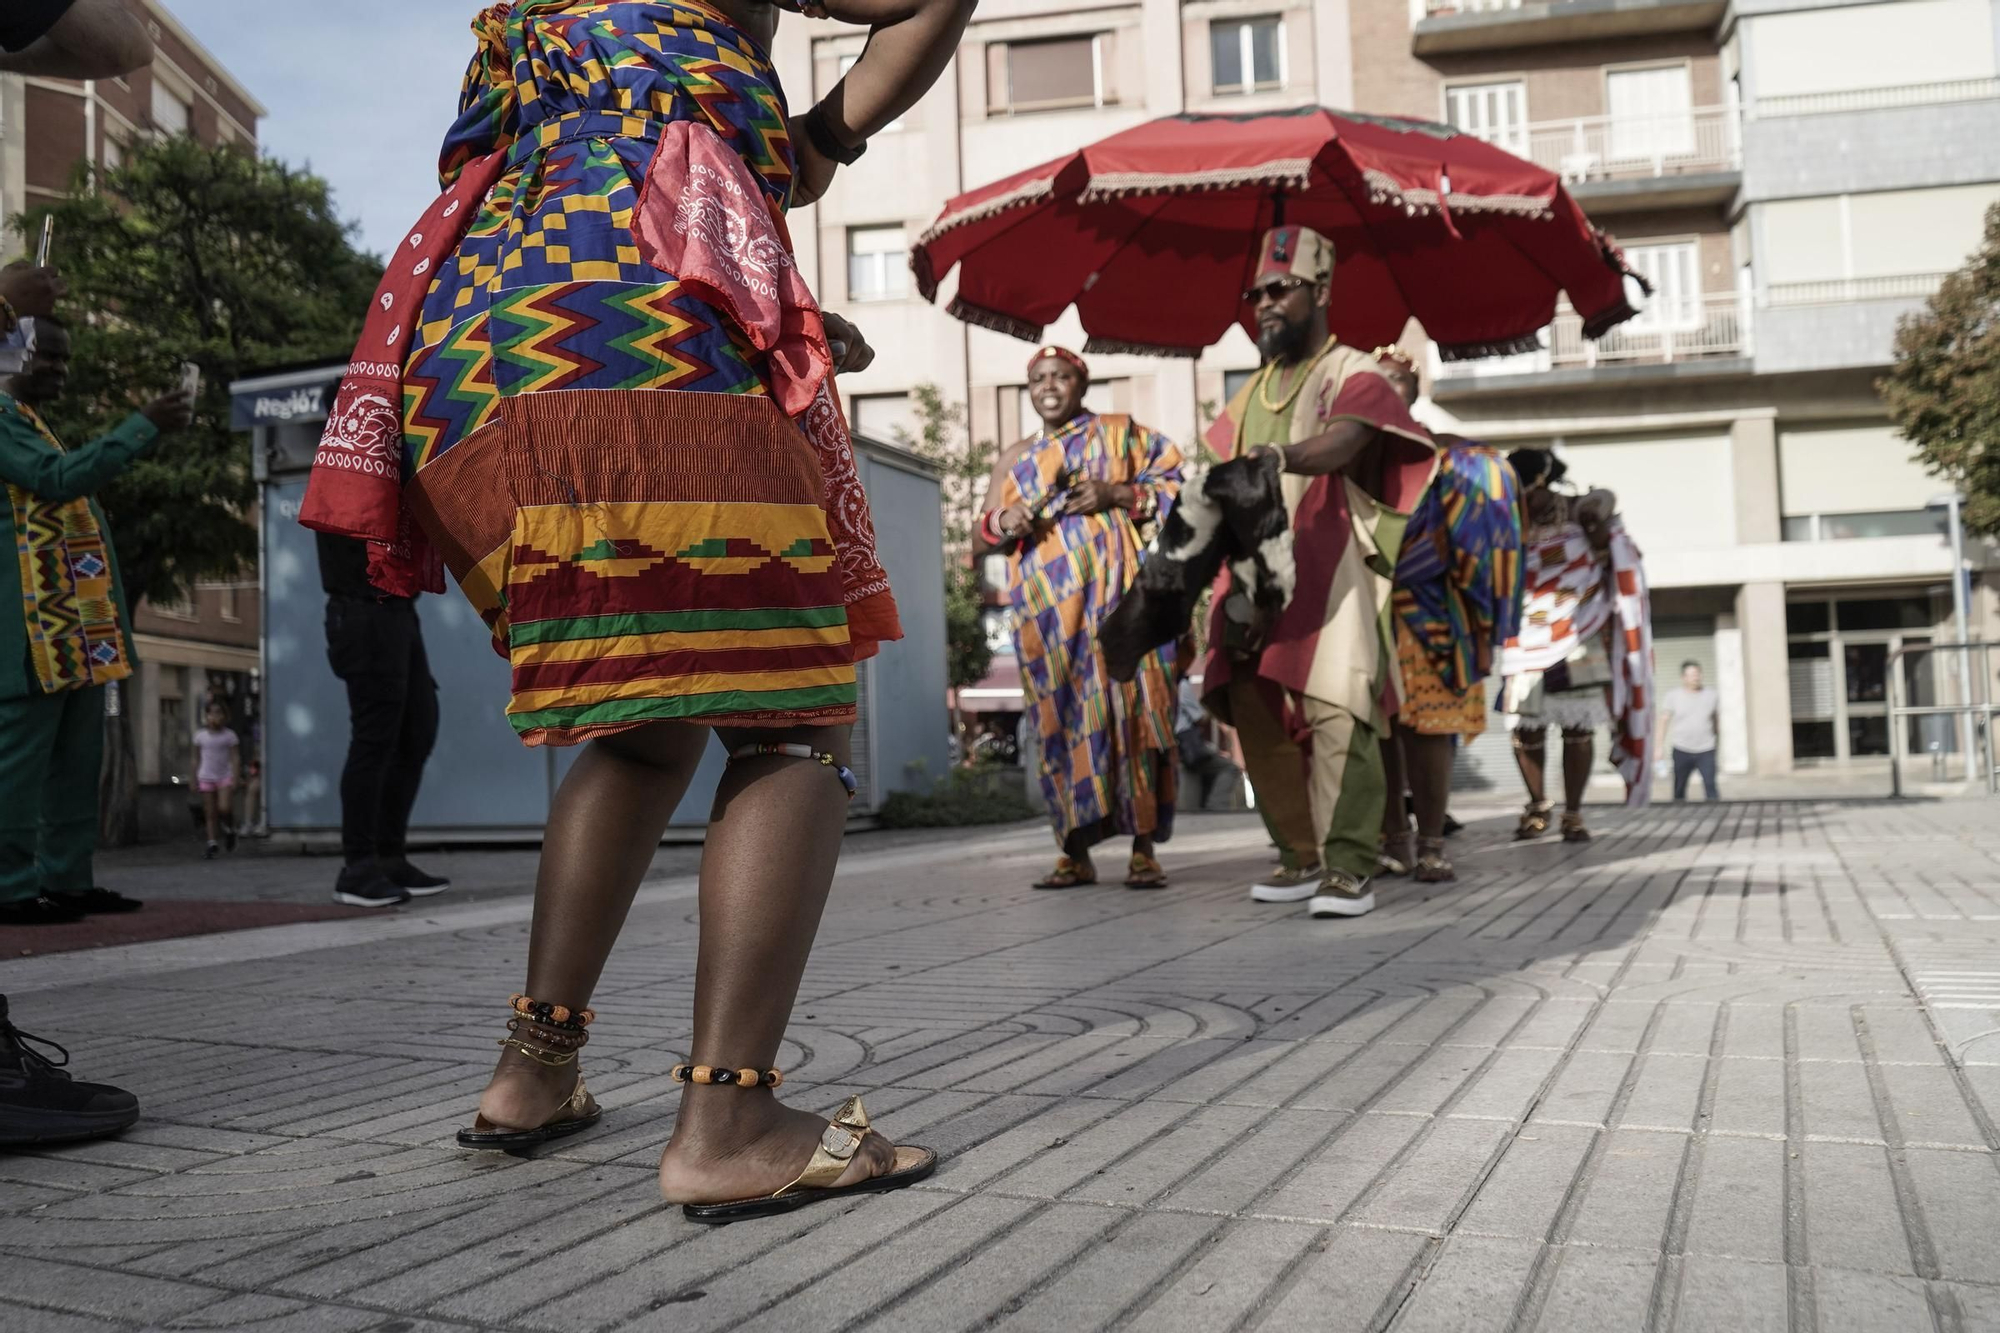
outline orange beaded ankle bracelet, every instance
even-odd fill
[[[761,1071],[750,1068],[735,1069],[683,1063],[673,1066],[669,1076],[676,1082],[703,1085],[723,1085],[750,1088],[759,1087],[778,1088],[784,1081],[783,1072],[775,1068]]]

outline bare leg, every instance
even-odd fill
[[[703,857],[692,1063],[735,1068],[769,1068],[775,1061],[828,895],[848,813],[846,792],[827,767],[795,758],[763,757],[732,763],[717,796]],[[769,1195],[792,1181],[808,1162],[827,1123],[822,1116],[780,1105],[771,1089],[689,1085],[659,1171],[663,1196],[670,1202],[718,1202]],[[803,728],[791,734],[721,732],[731,749],[751,739],[809,744],[847,763],[850,733],[844,728]],[[885,1172],[894,1162],[893,1148],[879,1135],[869,1135],[839,1184]]]
[[[212,845],[219,842],[219,793],[215,791],[202,792],[206,830],[206,841]]]
[[[1581,810],[1585,793],[1594,762],[1594,733],[1588,730],[1565,731],[1563,735],[1563,762],[1566,811],[1573,814]]]
[[[1451,782],[1453,753],[1452,738],[1447,735],[1425,735],[1399,727],[1398,731],[1407,756],[1410,782],[1419,834],[1425,838],[1442,838]]]
[[[590,743],[562,784],[552,809],[538,875],[525,994],[576,1010],[586,1007],[665,828],[697,768],[710,731],[686,724],[658,724]],[[547,1067],[507,1048],[480,1103],[480,1114],[495,1127],[523,1129],[542,1125],[569,1096],[575,1085],[575,1066]]]
[[[1519,769],[1531,803],[1540,807],[1545,799],[1546,728],[1529,729],[1523,726],[1514,733],[1514,748]]]

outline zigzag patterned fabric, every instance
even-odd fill
[[[1448,693],[1465,693],[1485,679],[1502,644],[1518,633],[1523,581],[1523,539],[1516,477],[1505,459],[1488,446],[1455,443],[1439,450],[1439,471],[1406,528],[1395,577],[1394,607]]]
[[[9,483],[7,488],[13,516],[30,660],[45,694],[99,685],[129,677],[133,672],[118,614],[111,551],[88,497],[49,502]],[[5,407],[29,422],[53,450],[67,452],[39,414],[26,405],[7,398]]]
[[[1014,467],[1002,490],[1001,504],[1021,503],[1052,520],[1040,537],[1009,557],[1008,594],[1027,710],[1038,732],[1041,786],[1059,842],[1078,833],[1087,844],[1117,833],[1166,840],[1172,830],[1178,779],[1172,644],[1146,655],[1131,684],[1111,680],[1097,639],[1102,624],[1137,577],[1142,544],[1132,517],[1121,509],[1090,516],[1062,516],[1068,477],[1132,483],[1145,499],[1141,507],[1163,515],[1180,490],[1181,454],[1166,437],[1128,420],[1085,413],[1052,437],[1044,436]]]
[[[371,319],[374,382],[394,387],[367,397],[351,366],[342,401],[355,423],[319,455],[337,465],[372,448],[390,412],[401,413],[400,501],[487,623],[514,673],[509,719],[528,744],[567,744],[658,720],[758,726],[843,723],[856,716],[856,661],[899,632],[837,404],[823,391],[797,420],[775,401],[766,356],[690,273],[667,272],[660,246],[639,236],[676,197],[648,198],[664,138],[699,134],[779,249],[793,169],[783,93],[765,54],[720,12],[698,2],[547,3],[491,6],[473,25],[479,44],[439,167],[447,194],[405,242],[403,287],[384,286]],[[856,593],[857,567],[879,580]]]

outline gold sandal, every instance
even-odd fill
[[[1583,844],[1593,841],[1593,836],[1586,826],[1581,812],[1565,812],[1562,819],[1561,836],[1564,843]]]
[[[1161,863],[1153,856],[1136,852],[1132,854],[1128,869],[1128,875],[1123,884],[1129,889],[1147,890],[1168,888],[1168,877]]]
[[[1088,859],[1076,860],[1066,855],[1058,857],[1055,869],[1049,875],[1031,886],[1038,890],[1053,890],[1095,885],[1097,881],[1094,867]]]
[[[1527,841],[1537,839],[1547,834],[1550,829],[1552,806],[1548,801],[1530,803],[1522,815],[1514,836],[1515,841]]]
[[[577,1011],[515,995],[509,1003],[515,1014],[507,1024],[509,1035],[498,1042],[547,1067],[577,1065],[579,1052],[588,1039],[587,1028],[596,1015],[587,1009]],[[505,1129],[477,1114],[471,1127],[459,1130],[455,1138],[461,1147],[525,1155],[542,1144],[576,1134],[595,1126],[603,1112],[587,1089],[579,1067],[571,1095],[541,1125],[526,1129]]]
[[[1447,855],[1444,837],[1432,838],[1427,837],[1420,840],[1418,853],[1413,870],[1413,878],[1420,883],[1442,883],[1456,880],[1455,868]]]
[[[830,1120],[807,1166],[793,1181],[768,1197],[709,1204],[683,1204],[683,1213],[689,1220],[711,1224],[722,1224],[785,1213],[817,1202],[859,1194],[880,1193],[905,1188],[930,1176],[935,1171],[939,1157],[930,1149],[898,1145],[891,1171],[845,1187],[834,1188],[872,1129],[860,1096],[849,1098]]]

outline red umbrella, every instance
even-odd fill
[[[1610,239],[1590,224],[1553,174],[1447,125],[1308,108],[1253,115],[1182,115],[1156,120],[952,200],[915,249],[911,266],[928,300],[955,265],[960,269],[954,316],[1032,341],[1074,303],[1095,350],[1195,356],[1236,323],[1255,333],[1243,298],[1262,231],[1280,221],[1307,225],[1333,238],[1339,257],[1332,298],[1334,332],[1351,345],[1375,346],[1395,341],[1414,315],[1448,360],[1532,350],[1564,291],[1594,338],[1636,313],[1626,296],[1624,259]]]

